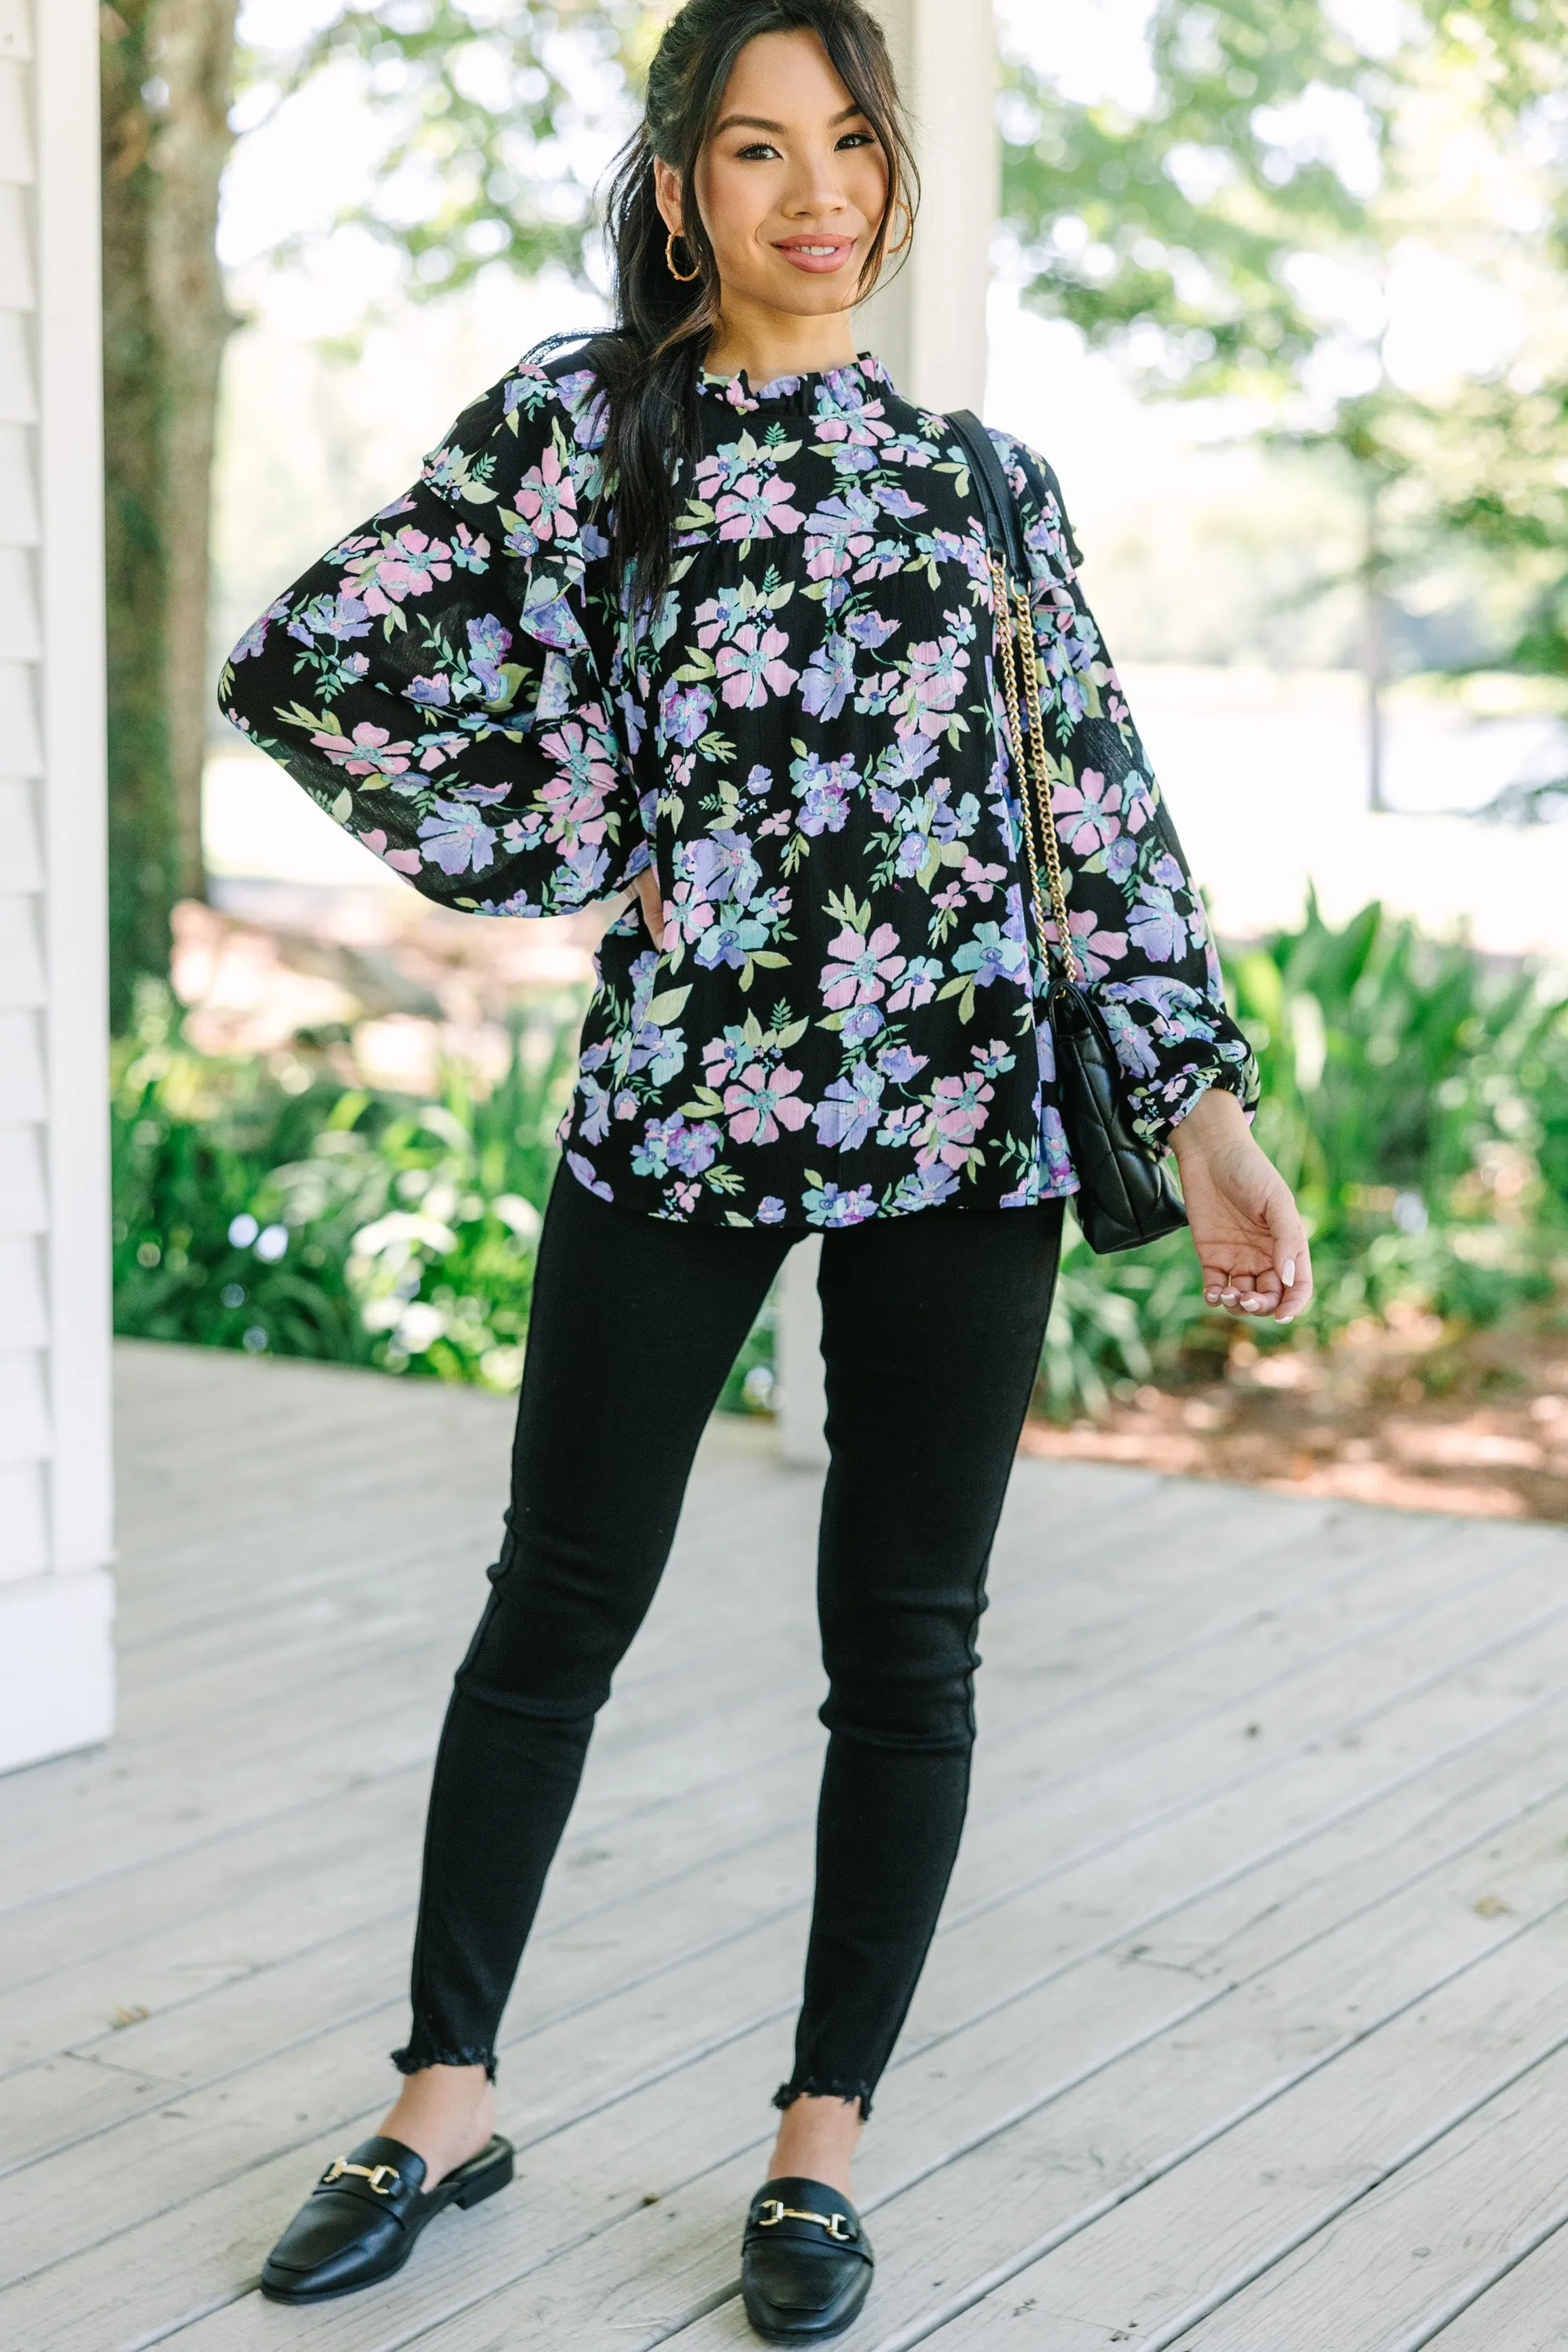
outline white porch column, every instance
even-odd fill
[[[105,919],[97,0],[0,0],[0,834],[7,845],[0,877],[0,1770],[101,1740],[112,1727],[109,1245],[105,1050]]]
[[[859,344],[876,350],[906,395],[934,409],[981,408],[985,390],[990,247],[999,196],[999,154],[995,116],[997,58],[991,0],[869,0],[885,28],[912,121],[922,184],[921,214],[913,248],[897,278],[862,308],[856,325]],[[815,1239],[795,1246],[786,1263],[778,1302],[777,1402],[781,1457],[807,1467],[826,1461],[819,1310],[815,1284],[821,1244]]]

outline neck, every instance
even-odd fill
[[[857,354],[852,312],[847,310],[816,317],[803,317],[773,310],[726,294],[718,325],[712,333],[704,364],[715,375],[732,376],[743,371],[753,383],[765,383],[784,376],[823,373],[854,363]]]

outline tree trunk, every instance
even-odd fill
[[[123,1025],[136,976],[167,971],[170,909],[179,896],[205,894],[200,824],[200,780],[205,733],[211,478],[219,369],[231,322],[215,253],[219,185],[233,140],[229,126],[237,0],[121,0],[101,9],[104,189],[106,466],[109,611],[111,999],[115,1025]]]

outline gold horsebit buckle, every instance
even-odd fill
[[[336,2158],[322,2176],[321,2186],[329,2185],[346,2176],[359,2177],[366,2180],[374,2193],[384,2197],[401,2186],[401,2176],[395,2167],[383,2163],[371,2168]]]
[[[762,2203],[758,2217],[760,2227],[776,2226],[786,2219],[801,2220],[820,2226],[836,2243],[854,2243],[854,2233],[847,2225],[847,2217],[838,2212],[828,2215],[784,2206],[781,2200],[770,2200]]]

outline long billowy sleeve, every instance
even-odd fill
[[[648,860],[647,847],[615,725],[610,690],[586,628],[590,573],[608,551],[587,518],[600,488],[595,403],[588,376],[561,381],[525,366],[467,410],[413,488],[321,557],[246,634],[222,671],[219,705],[240,731],[282,764],[322,808],[426,896],[482,914],[529,916],[566,912],[624,887]]]
[[[1023,515],[1029,556],[1047,740],[1052,761],[1052,805],[1062,852],[1072,944],[1125,1071],[1134,1125],[1158,1149],[1204,1091],[1215,1084],[1236,1094],[1248,1110],[1257,1100],[1258,1073],[1249,1045],[1226,1008],[1222,975],[1204,906],[1078,577],[1078,553],[1053,472],[1030,451],[997,436]]]

